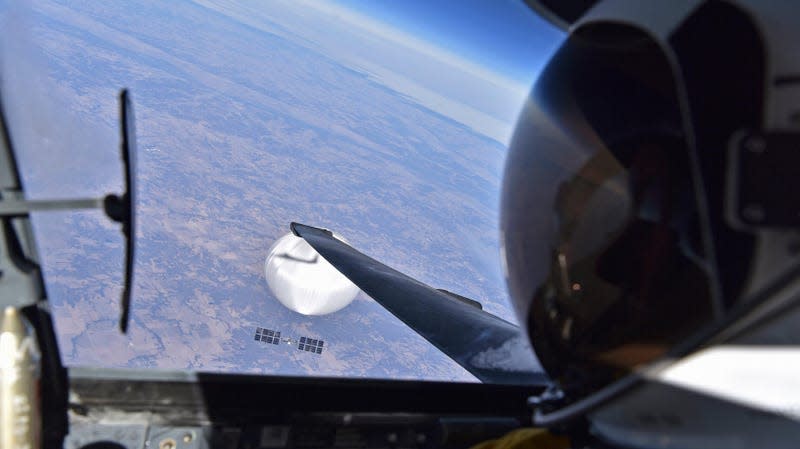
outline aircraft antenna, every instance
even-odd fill
[[[136,148],[134,114],[129,92],[124,88],[119,94],[121,135],[120,152],[124,168],[125,184],[125,193],[121,195],[109,194],[103,200],[104,211],[109,218],[121,224],[121,231],[125,238],[125,271],[123,289],[121,299],[120,330],[124,335],[127,331],[129,321],[134,259],[135,237],[135,176]]]
[[[121,300],[120,331],[126,334],[129,320],[134,261],[135,219],[135,176],[136,146],[133,108],[128,90],[124,88],[119,94],[121,135],[120,154],[124,166],[125,192],[121,195],[110,194],[102,198],[26,200],[22,194],[20,188],[18,192],[7,191],[0,195],[0,217],[4,220],[19,217],[26,217],[33,211],[46,211],[102,208],[110,219],[121,224],[121,230],[125,238],[125,267],[124,282]],[[0,158],[4,157],[7,164],[0,165],[0,179],[7,180],[13,184],[20,185],[9,137],[3,118],[0,115],[0,151]]]

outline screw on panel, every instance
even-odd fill
[[[745,139],[744,144],[744,148],[748,151],[754,154],[761,154],[765,152],[766,148],[766,142],[763,137],[757,135],[753,135]]]
[[[793,241],[789,242],[786,248],[788,254],[793,256],[798,254],[799,252],[800,254],[800,240],[791,240]]]
[[[789,116],[789,121],[794,124],[796,125],[800,125],[800,111],[793,111]]]
[[[764,208],[760,205],[756,204],[749,204],[744,207],[741,211],[742,217],[751,222],[762,222],[765,218],[765,212]]]
[[[176,449],[177,445],[176,441],[174,439],[168,438],[163,440],[159,443],[159,449]]]

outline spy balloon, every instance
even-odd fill
[[[359,289],[321,256],[302,238],[289,233],[278,239],[269,250],[265,263],[265,274],[268,286],[276,298],[286,307],[296,312],[306,315],[323,315],[335,312],[345,307],[355,298]]]

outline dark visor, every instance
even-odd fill
[[[584,397],[659,357],[711,320],[711,298],[690,166],[672,72],[663,54],[651,40],[635,29],[598,25],[571,36],[543,72],[519,120],[506,165],[502,219],[509,285],[519,313],[528,318],[528,331],[538,357],[547,371],[574,400]]]

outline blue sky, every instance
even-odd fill
[[[563,38],[563,33],[542,20],[520,2],[513,0],[469,0],[469,4],[447,0],[388,2],[368,2],[364,0],[273,0],[282,7],[250,9],[246,14],[230,11],[238,20],[260,29],[296,40],[346,66],[365,74],[374,81],[503,144],[508,143],[520,109],[529,90],[544,65]],[[281,23],[284,28],[275,30],[267,23]]]
[[[392,1],[358,0],[334,0],[340,5],[405,31],[446,50],[523,84],[529,84],[563,38],[563,33],[535,14],[520,0],[414,0]]]

